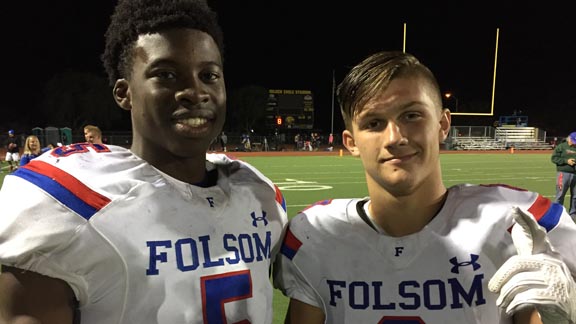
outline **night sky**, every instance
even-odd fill
[[[219,15],[225,38],[225,76],[229,92],[248,84],[274,89],[304,89],[313,91],[316,111],[315,127],[327,131],[341,131],[340,113],[336,102],[334,123],[332,120],[332,74],[338,83],[350,67],[368,55],[380,50],[402,50],[404,27],[406,23],[406,51],[414,54],[435,73],[444,92],[452,92],[458,98],[459,110],[473,112],[491,102],[496,35],[496,28],[500,29],[493,116],[483,117],[454,116],[453,125],[489,125],[500,116],[519,111],[528,116],[530,125],[543,128],[551,135],[563,136],[576,128],[576,18],[566,3],[558,6],[549,1],[533,7],[508,5],[508,7],[469,4],[457,6],[424,5],[406,1],[402,5],[376,1],[254,1],[214,0],[210,2]],[[45,84],[54,74],[67,70],[86,72],[104,76],[99,57],[103,49],[103,36],[115,1],[105,0],[74,1],[63,0],[34,3],[22,2],[5,4],[1,10],[3,74],[0,128],[12,127],[13,120],[19,118],[21,109],[37,111]],[[453,110],[454,101],[444,103]]]

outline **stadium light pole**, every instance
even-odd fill
[[[404,23],[403,26],[403,32],[402,49],[403,53],[406,53],[406,46],[407,28],[407,23]]]
[[[492,84],[492,90],[491,97],[490,112],[483,113],[479,112],[457,112],[458,102],[458,97],[454,96],[456,103],[455,112],[452,112],[452,116],[459,115],[484,116],[493,116],[495,108],[494,107],[495,96],[496,84],[496,75],[498,63],[499,42],[500,28],[496,28],[496,41],[494,55],[493,77]],[[406,52],[407,36],[407,23],[404,23],[403,40],[402,44],[402,49],[404,53]],[[445,94],[446,98],[450,97]]]
[[[332,96],[331,107],[332,111],[331,116],[331,128],[330,133],[332,134],[334,133],[333,129],[334,125],[334,108],[335,102],[334,104],[335,98],[335,69],[332,69]]]
[[[453,94],[454,93],[448,92],[443,95],[448,99],[450,99],[452,97],[454,98],[455,104],[455,112],[458,112],[458,97]]]

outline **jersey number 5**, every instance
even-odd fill
[[[205,324],[227,324],[224,304],[235,301],[252,297],[252,288],[251,275],[249,270],[241,270],[243,271],[232,272],[210,276],[202,277],[202,292],[203,314]],[[250,324],[251,322],[247,319],[233,324]]]
[[[377,323],[380,324],[425,324],[425,323],[420,317],[412,316],[385,316]]]

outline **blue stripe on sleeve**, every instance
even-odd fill
[[[91,218],[99,210],[89,205],[79,198],[73,193],[59,183],[44,175],[37,173],[25,168],[18,168],[12,175],[17,176],[30,182],[42,189],[57,200],[87,220]]]
[[[539,225],[540,225],[545,228],[547,232],[548,232],[554,228],[559,222],[561,215],[563,211],[563,206],[557,203],[552,203],[546,212],[538,221]]]

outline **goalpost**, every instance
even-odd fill
[[[499,28],[496,28],[495,51],[494,56],[493,71],[491,93],[490,108],[490,112],[451,112],[451,115],[456,115],[479,116],[494,116],[495,94],[496,84],[497,64],[498,60],[499,38]],[[403,30],[403,35],[402,48],[403,52],[406,52],[407,28],[407,23],[404,23]],[[446,94],[447,97],[450,97],[450,94]]]

